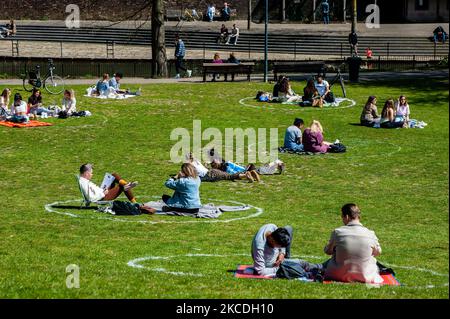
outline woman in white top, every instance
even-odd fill
[[[76,100],[74,90],[65,90],[64,92],[64,96],[62,100],[62,110],[67,112],[68,115],[70,115],[75,112],[76,112]]]
[[[20,123],[29,121],[29,119],[27,115],[28,107],[26,102],[22,100],[22,95],[21,97],[20,93],[16,93],[14,97],[14,101],[12,105],[11,106],[11,113],[13,116],[11,120],[11,121]]]
[[[410,110],[406,97],[407,96],[401,95],[398,100],[395,104],[396,116],[398,117],[402,117],[402,118],[405,122],[409,122]]]
[[[2,92],[0,96],[0,120],[5,119],[9,114],[8,106],[10,101],[11,90],[9,88],[5,88]]]

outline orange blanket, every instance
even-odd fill
[[[0,125],[2,126],[11,127],[16,127],[20,128],[29,127],[35,127],[48,126],[52,126],[53,124],[45,122],[42,122],[33,120],[26,123],[17,123],[6,121],[0,121]]]

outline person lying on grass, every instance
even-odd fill
[[[318,120],[313,120],[309,128],[305,129],[302,136],[302,140],[304,147],[305,152],[320,153],[324,153],[328,152],[332,144],[332,143],[323,140],[323,129],[321,124]]]
[[[182,164],[180,172],[176,175],[170,178],[165,182],[165,186],[175,191],[172,197],[168,195],[163,195],[162,199],[167,206],[163,206],[163,211],[173,211],[197,214],[202,205],[201,204],[199,192],[201,181],[194,166],[189,163]]]
[[[136,199],[130,190],[138,184],[136,181],[132,182],[128,182],[115,173],[111,174],[115,179],[109,188],[105,189],[101,188],[92,182],[91,180],[93,176],[93,165],[88,163],[81,165],[80,170],[79,180],[80,188],[83,193],[85,198],[91,202],[104,201],[111,201],[119,197],[120,193],[124,193],[130,202],[136,203]]]
[[[260,228],[253,238],[251,254],[252,252],[254,274],[263,276],[276,277],[277,273],[281,264],[284,262],[296,263],[306,272],[311,273],[319,271],[323,268],[321,264],[312,264],[303,260],[297,259],[291,259],[291,247],[293,234],[293,230],[291,226],[287,226],[279,228],[273,224],[266,224]]]
[[[246,179],[250,181],[248,182],[253,182],[255,176],[250,172],[230,174],[220,169],[220,161],[216,159],[213,160],[211,164],[211,168],[209,169],[202,164],[199,160],[193,157],[192,153],[190,153],[187,158],[187,162],[193,165],[196,171],[202,182],[216,182],[224,180],[228,180],[232,181]]]
[[[381,247],[374,232],[363,226],[360,221],[361,215],[361,210],[356,204],[350,203],[344,205],[341,209],[341,216],[344,226],[338,228],[333,231],[330,239],[323,251],[328,255],[332,255],[331,259],[324,263],[324,278],[337,281],[348,282],[379,283],[384,282],[379,274],[379,271],[375,257],[381,254]]]

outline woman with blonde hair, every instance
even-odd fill
[[[409,105],[407,99],[405,95],[401,95],[396,103],[395,102],[396,117],[402,117],[406,124],[407,123],[409,122],[410,110]]]
[[[309,128],[305,129],[302,136],[302,140],[304,147],[305,152],[321,153],[325,153],[329,151],[331,143],[323,140],[323,129],[321,124],[318,120],[313,120]]]
[[[162,207],[164,211],[174,211],[188,213],[198,213],[200,207],[202,206],[200,201],[199,190],[201,182],[196,170],[194,166],[190,163],[182,164],[180,172],[175,176],[170,178],[165,182],[165,186],[175,191],[172,197],[168,195],[163,195],[162,199],[167,206]]]
[[[76,102],[75,93],[73,89],[69,90],[66,89],[64,92],[64,96],[62,100],[62,111],[68,112],[66,113],[69,115],[70,115],[75,112],[76,112]]]
[[[396,128],[403,127],[404,121],[405,120],[396,121],[394,105],[394,100],[392,99],[388,99],[385,103],[381,114],[380,127],[383,128]]]

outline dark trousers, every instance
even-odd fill
[[[399,122],[395,122],[385,121],[387,122],[380,123],[380,127],[383,128],[399,128],[403,127],[404,122],[403,121]]]
[[[187,70],[183,65],[183,58],[185,57],[176,57],[175,68],[176,66],[176,73],[179,74],[180,72],[180,70],[182,70],[186,72]]]
[[[198,208],[192,209],[175,207],[169,206],[167,203],[167,201],[172,197],[168,195],[163,195],[162,198],[163,202],[168,205],[168,209],[170,211],[174,211],[178,212],[195,214],[199,212],[199,210]]]

